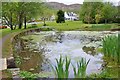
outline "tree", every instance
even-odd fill
[[[101,14],[101,9],[103,5],[103,3],[101,2],[83,2],[83,5],[81,6],[80,13],[80,17],[82,21],[86,23],[87,21],[88,25],[90,23],[95,23],[95,15],[97,14]],[[99,11],[99,12],[98,13],[98,11]]]
[[[95,17],[95,21],[97,25],[100,21],[101,17],[101,15],[100,14],[96,14]]]
[[[3,2],[2,5],[2,13],[3,15],[2,16],[4,20],[5,24],[7,24],[11,29],[12,30],[16,28],[16,25],[18,25],[19,29],[21,29],[24,21],[24,27],[26,30],[26,24],[27,20],[33,17],[36,17],[41,11],[41,3],[37,2]],[[12,27],[15,26],[14,28]]]
[[[113,4],[109,2],[105,2],[107,3],[104,3],[104,5],[102,9],[102,15],[105,21],[105,23],[108,23],[108,20],[114,18],[114,17],[117,12],[117,11],[113,5]]]
[[[16,3],[12,2],[7,3],[9,2],[3,2],[2,5],[2,18],[4,19],[2,19],[6,25],[10,27],[12,31],[14,28],[13,29],[14,23],[18,23],[16,21],[18,20],[15,19],[16,15],[16,11],[15,6],[16,8]]]
[[[34,18],[40,13],[41,9],[41,3],[35,2],[18,2],[18,7],[17,8],[19,9],[17,9],[19,17],[19,29],[23,28],[22,27],[22,23],[24,22],[24,27],[26,30],[26,26],[27,18],[31,18],[34,17]]]
[[[64,23],[65,21],[64,12],[61,10],[60,9],[57,13],[57,17],[58,15],[56,22],[59,23]]]
[[[41,4],[42,3],[29,2],[25,3],[23,4],[25,4],[24,9],[23,15],[24,25],[25,30],[26,28],[26,23],[28,19],[38,17],[38,14],[39,16],[42,11]]]
[[[42,9],[41,16],[44,23],[43,26],[46,26],[46,19],[48,19],[53,15],[55,10],[54,10],[50,8],[46,7],[47,6],[43,4],[42,7]]]

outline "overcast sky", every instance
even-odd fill
[[[84,0],[45,0],[48,2],[58,2],[63,3],[69,5],[69,4],[73,4],[77,3],[82,4]],[[108,1],[116,3],[118,3],[120,0],[105,0],[103,1]],[[88,0],[88,1],[89,1],[90,0]],[[95,1],[96,0],[94,0],[94,1]]]

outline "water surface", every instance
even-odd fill
[[[45,72],[52,72],[50,65],[50,64],[54,66],[56,65],[56,60],[55,62],[56,57],[58,60],[61,54],[63,57],[67,56],[71,59],[71,63],[75,65],[77,64],[75,63],[81,59],[81,58],[85,58],[87,60],[91,59],[90,60],[89,65],[88,63],[86,74],[88,75],[93,73],[97,73],[100,72],[101,68],[101,67],[103,63],[102,57],[104,56],[101,52],[97,51],[97,49],[102,47],[102,38],[106,36],[107,35],[115,35],[118,33],[116,32],[104,31],[100,32],[92,31],[66,31],[62,32],[52,31],[45,31],[41,32],[36,32],[30,35],[24,36],[21,37],[22,43],[25,45],[20,47],[23,47],[22,51],[18,52],[19,56],[22,56],[20,57],[24,58],[21,66],[20,65],[21,70],[25,70],[29,71],[38,72],[44,71]],[[69,77],[73,77],[73,70],[71,64],[69,69],[70,73]],[[24,61],[27,60],[26,62]],[[29,67],[26,66],[28,65]]]

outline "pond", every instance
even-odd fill
[[[81,58],[85,58],[87,62],[90,58],[90,61],[87,67],[86,74],[89,75],[93,73],[99,73],[103,67],[101,66],[104,64],[103,57],[104,56],[100,49],[102,48],[102,38],[106,36],[107,35],[117,35],[117,32],[103,31],[65,31],[60,32],[58,31],[43,31],[41,32],[33,32],[32,34],[21,36],[19,40],[17,41],[16,42],[14,48],[15,46],[15,55],[16,61],[18,64],[18,68],[19,66],[21,70],[29,71],[35,73],[43,72],[44,73],[49,73],[48,77],[56,77],[52,74],[52,70],[51,65],[54,66],[56,65],[56,60],[54,59],[59,59],[59,58],[61,54],[64,58],[66,56],[71,59],[71,63],[76,66],[76,62],[80,60]],[[72,65],[70,65],[70,70],[69,68],[70,73],[69,77],[74,77]]]

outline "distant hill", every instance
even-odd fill
[[[61,9],[67,11],[71,11],[75,12],[80,11],[81,4],[75,4],[67,5],[62,3],[54,2],[45,2],[44,4],[48,7],[56,10],[60,10]]]

